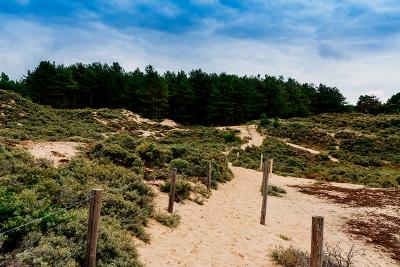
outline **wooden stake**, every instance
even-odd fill
[[[92,189],[91,194],[88,223],[87,243],[86,252],[85,267],[95,267],[96,263],[96,255],[97,243],[99,227],[100,213],[101,213],[102,197],[103,189]]]
[[[240,154],[238,150],[237,155],[237,159],[239,159]]]
[[[264,176],[270,176],[266,179],[269,180],[269,177],[272,177],[273,161],[273,159],[270,159],[268,162],[268,166],[269,167],[265,168],[265,163],[264,166],[262,168],[263,173],[262,188],[261,186],[262,190],[261,191],[262,195],[264,194],[263,187],[264,189],[265,180]],[[268,191],[268,188],[267,189]]]
[[[272,177],[273,165],[273,159],[270,159],[269,162],[269,177],[271,178]]]
[[[170,187],[169,200],[168,211],[169,213],[173,213],[174,200],[175,196],[176,186],[176,178],[177,168],[174,168],[171,174],[171,180]]]
[[[264,162],[263,170],[263,174],[262,193],[263,197],[262,204],[261,213],[260,224],[265,225],[266,217],[267,202],[268,192],[268,188],[269,176],[270,170],[268,169],[272,166],[271,161],[270,159],[267,165],[267,162]]]
[[[323,236],[324,218],[320,216],[314,216],[316,217],[312,217],[312,227],[311,248],[311,262],[310,266],[313,267],[322,267],[323,261]]]
[[[263,168],[263,155],[261,152],[260,161],[260,170],[264,169]]]
[[[207,189],[211,189],[211,178],[212,170],[212,166],[211,162],[209,162],[208,169],[207,184]]]

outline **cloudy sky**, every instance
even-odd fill
[[[20,78],[42,60],[49,60],[61,64],[71,64],[77,62],[109,62],[118,61],[127,70],[152,64],[160,71],[200,68],[208,72],[222,72],[251,75],[264,74],[292,77],[302,82],[322,83],[339,88],[349,101],[354,103],[360,94],[375,94],[383,100],[400,91],[400,0],[252,0],[244,1],[210,0],[54,0],[0,0],[0,69],[14,79]]]

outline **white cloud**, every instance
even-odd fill
[[[0,39],[0,70],[10,74],[12,78],[18,78],[37,65],[40,60],[53,60],[57,63],[71,64],[77,62],[91,63],[95,61],[108,62],[118,61],[125,69],[130,70],[151,64],[161,71],[200,68],[208,72],[225,72],[243,75],[269,74],[295,78],[301,82],[323,83],[332,86],[337,86],[350,101],[354,103],[360,94],[377,94],[383,101],[399,90],[400,78],[400,37],[393,38],[386,49],[374,51],[358,50],[354,47],[363,41],[343,40],[336,43],[335,50],[344,51],[350,56],[338,59],[334,57],[322,57],[319,50],[320,41],[306,39],[295,39],[283,42],[275,41],[255,40],[218,36],[207,30],[177,35],[134,28],[129,29],[123,32],[106,26],[100,23],[91,23],[84,29],[80,29],[61,26],[49,27],[30,21],[12,18],[0,17],[4,23],[0,27],[0,36],[8,36]]]

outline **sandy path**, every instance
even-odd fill
[[[358,241],[352,241],[343,233],[338,230],[344,218],[352,215],[354,208],[344,208],[339,205],[325,202],[312,196],[302,194],[287,185],[312,183],[309,179],[290,178],[273,175],[271,182],[286,189],[289,193],[282,198],[270,197],[267,212],[267,227],[259,224],[261,197],[259,190],[261,182],[261,172],[237,167],[231,167],[236,177],[232,181],[221,186],[203,206],[188,201],[183,205],[176,205],[176,210],[182,217],[182,222],[177,229],[172,230],[155,222],[151,222],[148,230],[152,238],[151,244],[140,244],[139,249],[141,260],[148,266],[274,266],[270,259],[269,254],[273,248],[280,245],[287,246],[291,245],[307,251],[310,247],[311,215],[321,215],[325,217],[325,240],[335,245],[340,240],[344,249],[349,249],[345,243],[355,244],[357,249],[363,248],[364,252],[355,259],[359,262],[355,266],[397,266],[388,256]],[[160,193],[157,199],[159,207],[165,208],[167,202],[167,196]],[[280,238],[280,233],[292,239],[286,242]]]
[[[257,126],[253,124],[251,125],[244,125],[234,126],[222,127],[218,127],[216,128],[222,130],[227,128],[232,129],[234,129],[240,131],[239,135],[238,136],[243,140],[247,140],[249,141],[241,145],[241,149],[245,149],[246,147],[257,146],[261,146],[263,141],[266,138],[257,131]]]
[[[302,146],[287,142],[283,140],[285,143],[285,144],[297,149],[305,151],[310,153],[316,155],[320,154],[322,152],[313,149],[304,147]],[[329,155],[328,154],[329,159],[334,162],[339,162],[339,160]]]

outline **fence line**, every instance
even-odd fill
[[[44,216],[40,218],[34,219],[28,222],[13,228],[2,232],[0,232],[0,235],[3,235],[17,230],[34,223],[42,221],[42,220],[51,216],[57,214],[64,212],[64,210],[59,210],[60,211],[51,212]],[[94,196],[92,196],[85,199],[74,203],[68,206],[63,208],[64,209],[69,209],[80,204],[84,202],[86,202],[92,198]]]

